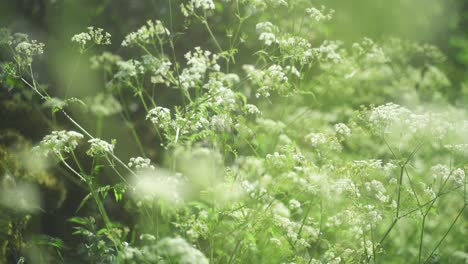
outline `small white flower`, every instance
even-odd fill
[[[279,34],[279,29],[270,22],[266,21],[267,22],[262,22],[257,24],[256,26],[256,30],[259,35],[259,40],[264,41],[265,45],[269,46],[274,43],[278,42],[276,35],[278,32]]]
[[[386,125],[389,123],[393,122],[402,118],[410,114],[412,112],[405,108],[393,103],[388,103],[386,104],[381,106],[375,107],[375,108],[371,110],[369,117],[369,121],[374,124],[377,125]]]
[[[327,12],[325,6],[321,6],[320,9],[314,8],[315,7],[308,8],[306,9],[306,13],[317,22],[323,21],[327,21],[331,20],[335,11],[331,9]]]
[[[218,55],[213,54],[209,51],[203,51],[200,47],[196,47],[194,52],[191,51],[185,54],[185,58],[187,59],[187,65],[188,67],[183,70],[179,77],[180,83],[182,89],[186,89],[193,88],[201,82],[205,76],[206,72],[210,69],[214,71],[218,71],[221,69],[217,63]]]
[[[118,61],[117,64],[119,70],[115,75],[116,78],[129,79],[127,78],[135,77],[140,74],[142,74],[146,71],[140,61],[135,60],[131,59],[127,61]]]

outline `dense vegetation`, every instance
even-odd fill
[[[150,0],[132,1],[2,0],[0,11],[0,263],[444,263],[468,263],[468,198],[467,188],[468,160],[468,6],[461,0],[348,1],[270,0]]]

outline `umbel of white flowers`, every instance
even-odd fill
[[[59,155],[63,153],[68,153],[74,150],[78,145],[78,141],[84,137],[83,135],[77,132],[73,131],[68,131],[63,130],[59,131],[52,131],[51,134],[45,136],[40,142],[39,147],[46,156],[51,152],[54,154]]]

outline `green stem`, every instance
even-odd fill
[[[468,203],[465,203],[463,207],[458,214],[454,220],[451,224],[449,228],[431,252],[424,262],[424,264],[428,263],[428,262],[437,249],[438,249],[447,236],[458,220],[468,205]]]

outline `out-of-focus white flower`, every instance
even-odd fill
[[[351,132],[350,128],[343,123],[337,123],[339,124],[335,124],[334,128],[335,128],[336,133],[344,137],[348,137],[351,133]]]
[[[156,250],[158,254],[164,258],[166,258],[172,262],[183,264],[209,264],[209,262],[202,252],[188,244],[183,238],[179,237],[173,238],[165,238],[159,241],[156,245]]]
[[[151,203],[158,199],[160,199],[173,205],[177,205],[183,202],[186,189],[185,180],[180,175],[171,173],[166,170],[158,168],[142,169],[138,171],[138,177],[135,177],[133,184],[135,188],[133,195],[134,200]]]
[[[101,93],[89,100],[89,108],[91,112],[98,116],[108,116],[116,114],[122,111],[122,107],[119,101],[115,99],[112,95],[108,94],[103,94]]]
[[[129,79],[127,78],[135,77],[140,74],[144,74],[145,70],[143,66],[139,61],[131,59],[132,60],[122,61],[118,61],[117,64],[119,70],[115,75],[116,78]]]

